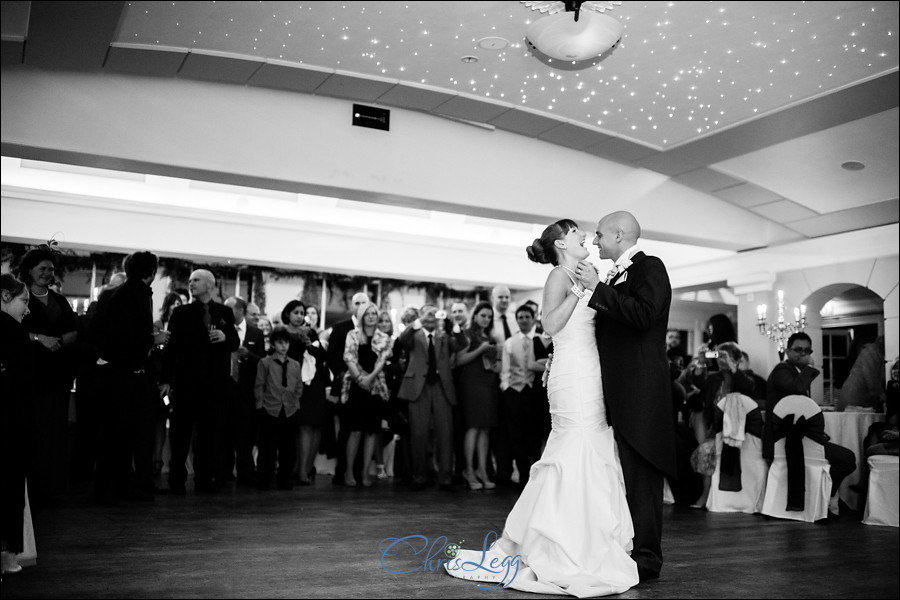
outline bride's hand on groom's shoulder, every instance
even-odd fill
[[[599,274],[596,267],[591,263],[583,260],[578,263],[576,268],[576,272],[582,285],[583,285],[586,290],[594,290],[600,282]]]

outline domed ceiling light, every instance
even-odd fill
[[[552,58],[567,61],[580,61],[590,59],[600,55],[616,45],[621,39],[624,29],[621,23],[615,19],[602,13],[612,9],[614,5],[621,5],[621,1],[610,1],[606,2],[567,0],[550,2],[536,1],[522,1],[525,6],[549,15],[533,22],[529,27],[526,34],[527,39],[536,49]]]

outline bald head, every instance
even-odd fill
[[[261,310],[256,304],[252,303],[247,303],[245,315],[250,324],[256,327],[258,324],[261,314]]]
[[[355,315],[359,307],[370,302],[369,298],[367,294],[363,292],[358,292],[353,295],[351,301],[351,314]]]
[[[606,216],[601,219],[601,223],[606,222],[622,234],[623,239],[630,242],[632,246],[641,237],[641,228],[637,220],[631,213],[624,211],[617,211]]]
[[[600,258],[606,259],[617,260],[623,253],[636,244],[641,235],[641,228],[637,220],[631,213],[624,211],[618,211],[602,217],[598,224],[593,244],[598,247]]]
[[[189,290],[193,299],[206,303],[211,299],[212,292],[215,287],[215,277],[210,271],[203,269],[199,269],[192,272],[188,284]]]
[[[492,299],[495,310],[501,314],[505,313],[509,306],[511,298],[511,294],[508,287],[501,285],[497,285],[492,290]]]

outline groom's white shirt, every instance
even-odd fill
[[[632,262],[632,257],[637,253],[642,251],[637,244],[636,244],[624,252],[615,262],[615,266],[619,266],[621,265],[624,270],[631,266]]]

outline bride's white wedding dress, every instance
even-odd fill
[[[565,327],[553,338],[554,350],[548,383],[552,430],[541,459],[532,466],[528,483],[507,518],[503,534],[489,550],[461,550],[444,568],[455,577],[482,582],[491,582],[523,591],[586,597],[622,593],[639,582],[637,568],[629,555],[632,546],[633,528],[612,429],[607,425],[594,327],[594,312],[588,305],[589,296],[580,300]]]

